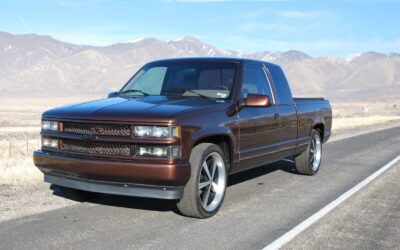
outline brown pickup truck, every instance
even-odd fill
[[[321,164],[322,144],[328,140],[331,131],[332,115],[330,103],[322,98],[293,98],[286,78],[280,66],[265,62],[247,59],[227,58],[186,58],[161,60],[146,64],[132,77],[120,91],[111,93],[104,99],[56,108],[45,112],[42,117],[42,148],[34,153],[34,163],[44,174],[44,180],[60,188],[63,192],[76,194],[87,198],[99,193],[178,200],[177,207],[183,215],[201,218],[210,217],[218,211],[224,199],[228,175],[252,168],[262,166],[289,157],[294,157],[297,173],[311,175],[317,174]]]

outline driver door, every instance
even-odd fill
[[[275,105],[272,87],[268,81],[263,65],[255,63],[244,64],[241,93],[241,98],[246,98],[249,93],[256,94],[267,95],[270,97],[272,104],[270,107],[244,107],[240,110],[238,119],[240,134],[240,144],[239,148],[240,156],[240,170],[244,170],[249,168],[266,164],[277,160],[275,157],[279,149],[279,140],[278,136],[280,127],[279,120],[279,109],[277,105]]]

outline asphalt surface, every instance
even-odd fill
[[[202,220],[183,217],[174,212],[174,203],[160,200],[129,198],[118,196],[104,196],[92,203],[83,203],[43,213],[5,221],[0,223],[0,249],[34,249],[67,248],[130,249],[261,249],[323,207],[394,158],[400,154],[400,126],[333,142],[324,145],[322,169],[315,177],[302,176],[295,174],[293,162],[286,160],[234,175],[229,177],[229,185],[224,203],[219,213],[210,219]],[[399,210],[399,203],[386,203],[393,207],[390,213],[380,216],[389,220],[398,220],[395,212]],[[286,246],[302,247],[302,233]],[[381,188],[381,192],[387,193],[389,197],[399,198],[397,190]],[[394,230],[389,226],[378,232],[389,234]],[[303,233],[307,234],[311,230],[317,230],[318,222]],[[371,208],[371,213],[379,212],[379,208]],[[397,231],[400,225],[393,223]],[[353,248],[349,240],[349,248]]]
[[[400,196],[399,192],[400,188],[400,164],[397,164],[383,174],[359,192],[339,206],[337,208],[300,234],[286,245],[282,249],[400,249]]]

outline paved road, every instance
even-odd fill
[[[283,249],[400,249],[400,196],[399,192],[400,188],[400,164],[397,164],[356,194],[350,199],[346,201],[330,213],[300,234],[286,245]]]
[[[124,249],[152,249],[156,248],[175,249],[261,249],[311,215],[397,156],[400,152],[400,127],[381,131],[329,143],[324,148],[324,158],[322,168],[317,176],[311,177],[294,174],[292,161],[283,161],[239,174],[231,176],[224,204],[217,216],[207,220],[198,220],[179,216],[173,211],[174,203],[157,200],[104,196],[94,203],[84,203],[43,213],[7,221],[0,223],[0,249],[45,248],[86,248],[107,249],[111,248]]]

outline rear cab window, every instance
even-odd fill
[[[268,71],[274,86],[275,87],[277,103],[281,105],[291,105],[293,104],[293,100],[290,89],[289,88],[288,82],[284,74],[282,69],[279,66],[271,64],[264,64]]]

